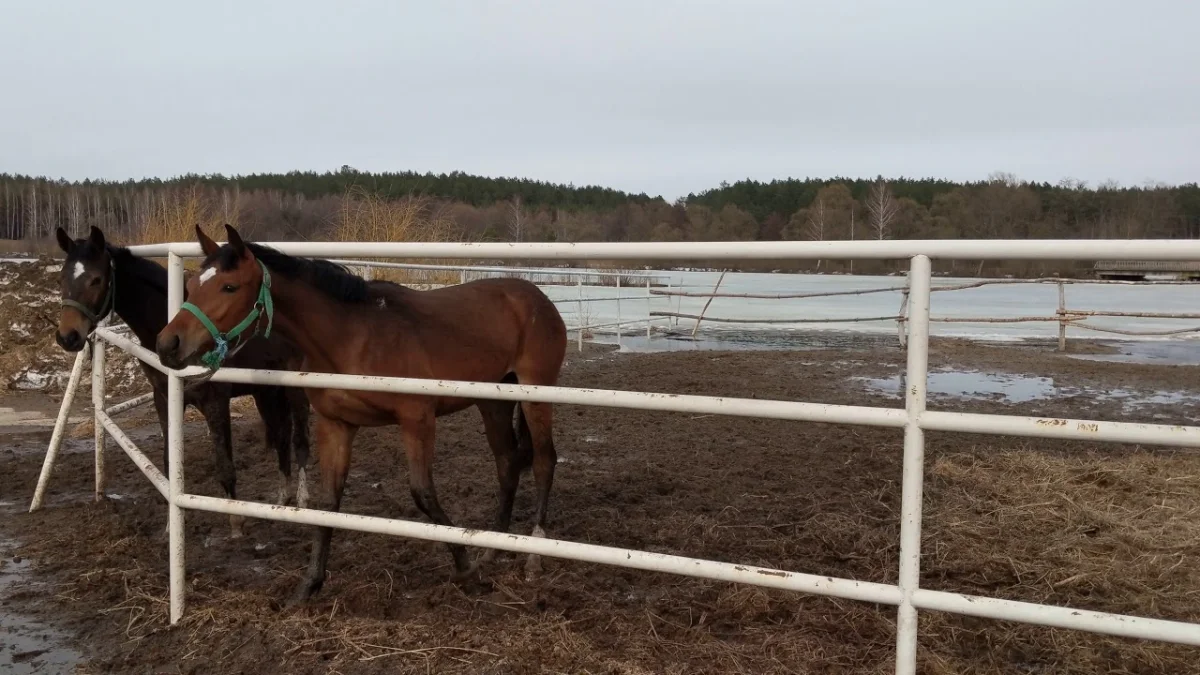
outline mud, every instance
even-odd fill
[[[6,511],[0,530],[41,587],[10,592],[3,609],[70,635],[88,673],[887,673],[893,669],[895,608],[546,558],[542,576],[526,580],[523,557],[501,553],[486,569],[482,583],[450,584],[449,554],[441,544],[346,532],[335,533],[326,587],[308,607],[280,607],[307,564],[307,528],[250,520],[244,539],[230,539],[224,516],[188,512],[188,610],[179,626],[167,626],[165,503],[112,443],[107,501],[92,504],[91,437],[67,440],[44,511]],[[895,430],[567,406],[555,408],[559,457],[548,534],[565,539],[887,583],[897,580],[902,436]],[[943,590],[1188,621],[1200,621],[1200,456],[1192,450],[932,433],[927,438],[922,586]],[[594,346],[570,355],[563,385],[900,407],[899,392],[871,388],[863,378],[888,379],[901,373],[905,357],[897,347],[837,347],[797,351],[695,351],[632,355]],[[931,397],[931,409],[1188,423],[1200,416],[1200,384],[1194,368],[1083,360],[1030,345],[997,347],[939,340],[931,353],[931,369],[971,371],[993,378],[1032,376],[1054,381],[1047,396],[943,395]],[[1200,673],[1200,650],[922,611],[919,659],[922,673]],[[495,502],[495,470],[477,415],[470,410],[440,421],[435,476],[442,505],[458,525],[485,527]],[[409,497],[398,430],[386,428],[359,433],[343,511],[424,521]],[[29,503],[50,429],[2,438],[0,501]],[[268,502],[276,486],[273,461],[252,416],[234,422],[241,497]],[[186,476],[190,492],[219,495],[203,426],[187,425]],[[157,431],[147,410],[120,419],[152,460],[159,461]],[[530,532],[532,477],[525,478],[518,498],[513,531]],[[1119,389],[1144,402],[1131,408],[1122,397],[1096,394]],[[1180,392],[1182,398],[1153,399],[1159,392]]]
[[[46,584],[33,579],[30,570],[31,561],[14,554],[17,544],[12,540],[0,539],[0,672],[13,675],[69,672],[83,661],[82,655],[71,646],[74,636],[20,613],[8,611],[9,598],[17,594],[25,595],[38,592]],[[0,513],[4,518],[12,517],[16,509],[12,502],[0,502]]]

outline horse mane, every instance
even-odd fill
[[[349,271],[345,266],[325,260],[301,258],[285,254],[275,249],[259,244],[246,242],[246,246],[267,268],[288,278],[305,282],[327,297],[336,301],[351,304],[363,304],[372,300],[371,288],[365,280]],[[238,256],[232,247],[225,245],[206,260],[204,265],[215,264],[223,271],[234,269],[238,263]]]
[[[107,243],[106,248],[115,264],[152,288],[165,294],[167,293],[168,282],[166,269],[162,266],[149,259],[136,256],[128,248],[114,245]]]

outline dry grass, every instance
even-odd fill
[[[932,499],[925,516],[923,587],[1045,604],[1182,621],[1200,622],[1200,502],[1200,459],[1192,452],[1135,451],[1129,454],[1049,455],[1029,446],[1019,450],[981,451],[939,457],[930,467]],[[1060,673],[1155,672],[1196,672],[1194,648],[1115,638],[1106,639],[1078,632],[980,620],[929,612],[922,615],[922,652],[931,673],[994,672],[979,662],[981,648],[994,663],[1026,663],[1028,672]]]
[[[295,672],[438,672],[451,673],[506,672],[529,666],[531,653],[546,667],[577,672],[692,672],[702,662],[708,672],[889,672],[895,610],[743,586],[692,582],[663,577],[664,592],[636,617],[603,593],[581,603],[572,616],[534,610],[550,588],[573,588],[576,596],[589,588],[586,569],[561,570],[542,584],[527,585],[516,573],[501,572],[491,580],[497,592],[472,598],[448,584],[436,590],[407,617],[389,617],[376,606],[406,587],[377,561],[365,561],[341,574],[363,581],[320,610],[278,611],[277,600],[299,577],[301,570],[270,568],[251,589],[236,589],[204,572],[192,575],[188,611],[170,642],[174,661],[192,669],[247,647],[278,658],[277,668]],[[934,459],[929,470],[923,586],[1035,602],[1190,621],[1200,620],[1200,565],[1196,558],[1200,529],[1195,496],[1200,493],[1200,462],[1195,455],[1154,453],[1054,456],[1030,447],[1015,449],[985,447]],[[1197,673],[1193,648],[926,612],[920,621],[920,672],[938,675],[954,673]],[[49,533],[26,550],[67,570],[88,569],[61,587],[60,597],[72,601],[107,593],[106,615],[119,618],[130,651],[167,629],[166,577],[155,547],[144,547],[144,537],[157,535],[161,523],[126,522],[112,509],[87,509],[85,527]],[[894,529],[866,517],[858,522],[812,520],[805,527],[837,537],[851,530],[894,544]],[[892,578],[894,557],[879,554],[876,578]],[[729,630],[762,646],[752,663],[745,644],[729,640]]]
[[[221,231],[225,223],[239,227],[239,206],[236,192],[228,205],[204,198],[198,186],[178,191],[161,191],[157,201],[152,203],[148,218],[133,234],[131,244],[141,244],[186,241],[195,240],[195,229],[198,225],[211,234]]]
[[[461,240],[453,223],[433,210],[427,198],[413,197],[397,200],[387,200],[365,191],[357,190],[345,196],[337,221],[331,231],[331,240],[346,242],[444,242]],[[457,272],[418,272],[400,269],[372,268],[369,275],[375,279],[385,279],[402,283],[452,284],[460,280]],[[463,264],[462,261],[437,261],[411,260],[416,263]],[[378,262],[395,262],[387,259],[372,259]]]

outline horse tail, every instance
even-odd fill
[[[514,460],[522,473],[526,472],[531,468],[533,460],[533,442],[522,404],[518,402],[516,408],[517,412],[516,421],[516,434],[517,442]]]

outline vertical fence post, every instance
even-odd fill
[[[647,300],[646,304],[647,308],[646,336],[649,341],[652,337],[651,329],[653,317],[651,315],[652,310],[653,312],[650,290],[651,290],[651,281],[650,277],[646,277],[646,296]]]
[[[105,384],[106,342],[96,335],[93,339],[93,355],[91,381],[93,410],[97,415],[94,420],[95,464],[95,501],[100,501],[104,498],[105,490],[105,446],[107,438],[106,430],[99,420],[98,414],[105,410]]]
[[[903,348],[907,348],[906,322],[907,323],[906,313],[909,307],[910,287],[901,291],[902,296],[897,318],[897,325],[899,345]]]
[[[931,273],[930,259],[923,254],[912,258],[909,279],[910,288],[909,307],[909,339],[905,388],[907,420],[904,437],[899,574],[898,583],[903,596],[898,610],[897,633],[896,669],[897,675],[913,675],[916,670],[917,630],[917,613],[912,601],[912,594],[919,585],[923,490],[924,440],[918,417],[925,411],[928,363],[929,319]]]
[[[46,453],[42,468],[29,510],[33,512],[41,508],[49,479],[63,440],[65,429],[81,377],[83,366],[89,355],[89,350],[83,348],[77,355],[70,374],[59,412]]]
[[[616,332],[616,341],[619,350],[621,347],[621,339],[622,327],[621,323],[622,319],[621,312],[621,277],[619,272],[616,277],[616,315],[617,319]]]
[[[578,298],[577,302],[578,332],[577,341],[578,339],[578,351],[583,352],[583,338],[585,321],[583,311],[583,278],[581,274],[577,279]]]
[[[696,337],[699,327],[708,308],[712,302],[726,274],[727,270],[723,270],[716,283],[713,288],[712,294],[709,295],[708,299],[703,307],[697,320],[693,328],[692,334],[692,338]]]
[[[182,427],[184,405],[182,380],[172,372],[167,374],[168,411],[168,425],[167,436],[170,504],[168,510],[169,552],[169,576],[170,622],[173,626],[182,618],[185,604],[185,570],[184,511],[178,504],[179,496],[184,493],[184,473]],[[168,259],[168,279],[167,308],[168,320],[173,319],[180,309],[183,299],[183,270],[182,257],[170,252]]]
[[[683,276],[682,272],[677,286],[676,305],[675,313],[677,314],[681,313],[682,296],[683,288]],[[674,316],[671,324],[676,327],[678,326],[679,316]],[[668,297],[668,311],[669,309],[670,301]]]
[[[1067,324],[1066,315],[1065,290],[1065,284],[1060,280],[1057,284],[1058,298],[1058,316],[1059,320],[1058,347],[1058,352],[1065,352]]]

